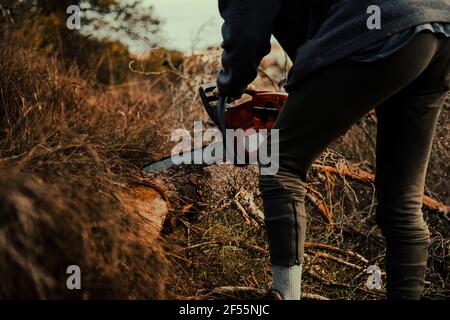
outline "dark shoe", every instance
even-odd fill
[[[265,300],[285,300],[282,294],[278,291],[274,289],[269,289],[265,297],[264,296]]]

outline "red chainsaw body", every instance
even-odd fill
[[[242,130],[234,133],[236,137],[233,142],[233,146],[235,158],[235,165],[240,166],[250,164],[249,159],[258,159],[259,155],[259,149],[258,145],[262,143],[261,139],[267,135],[259,136],[260,130],[265,130],[266,135],[273,127],[288,97],[286,93],[282,93],[267,91],[257,91],[249,93],[252,99],[236,106],[226,108],[225,113],[225,120],[227,129]],[[254,140],[253,147],[246,143],[250,143],[248,139],[255,134],[257,141]],[[243,154],[239,152],[241,150]]]
[[[253,161],[258,158],[260,145],[266,140],[267,135],[273,127],[288,98],[288,93],[275,92],[266,90],[250,90],[246,91],[243,98],[228,104],[225,97],[218,97],[215,93],[217,85],[212,83],[200,87],[199,94],[206,111],[221,131],[227,153],[229,155],[229,151],[234,150],[230,158],[234,158],[234,164],[239,166],[254,163]],[[227,130],[233,131],[229,137]],[[249,96],[250,100],[243,100]]]
[[[272,129],[276,120],[284,105],[288,97],[288,94],[279,92],[265,91],[257,91],[250,93],[252,99],[236,106],[227,108],[225,114],[226,125],[228,129],[241,129],[245,131],[249,129],[253,129],[257,132],[262,129]]]

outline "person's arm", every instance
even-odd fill
[[[271,49],[271,45],[270,40],[274,24],[283,2],[282,0],[219,0],[219,10],[222,17],[225,21],[222,27],[222,31],[223,41],[221,46],[224,49],[222,57],[222,67],[217,76],[217,81],[219,92],[228,97],[236,97],[241,95],[245,90],[248,84],[256,78],[259,65],[263,57],[269,53]]]

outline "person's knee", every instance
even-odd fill
[[[297,174],[292,172],[292,171],[280,169],[275,175],[259,175],[259,186],[262,197],[267,199],[274,198],[289,200],[293,200],[303,202],[306,191],[304,187],[304,182],[302,178]]]
[[[427,224],[423,218],[423,214],[420,208],[408,208],[408,206],[403,206],[398,203],[395,205],[379,205],[376,214],[376,221],[386,239],[390,241],[414,245],[415,244],[421,244],[425,245],[429,244],[430,238],[430,233]]]

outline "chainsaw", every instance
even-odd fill
[[[249,153],[258,151],[245,149],[244,159],[236,157],[238,154],[237,149],[248,143],[248,139],[249,135],[258,134],[260,130],[268,130],[272,129],[288,97],[288,94],[266,90],[249,90],[243,93],[247,99],[241,99],[231,102],[226,96],[215,96],[216,83],[202,85],[199,89],[199,95],[204,108],[211,119],[218,128],[222,135],[222,143],[226,152],[234,151],[231,153],[234,158],[233,164],[240,166],[249,164]],[[144,172],[158,172],[163,171],[175,165],[169,156],[165,158],[149,165],[144,168]],[[227,129],[237,130],[241,133],[234,137],[231,145],[232,150],[227,150],[230,146],[227,142]],[[199,156],[207,146],[197,149],[184,152],[191,152],[193,157]],[[205,163],[209,164],[219,162],[224,159],[217,159],[205,159]],[[217,155],[217,157],[223,157],[223,155]]]
[[[225,150],[227,151],[228,143],[226,134],[228,129],[237,130],[241,130],[232,142],[234,159],[233,164],[237,165],[241,164],[244,165],[248,164],[250,150],[246,150],[243,160],[238,158],[238,148],[243,146],[248,142],[247,138],[251,135],[256,134],[261,130],[271,130],[287,98],[287,94],[278,92],[273,92],[266,90],[246,90],[243,95],[248,95],[252,99],[237,104],[233,103],[229,104],[227,102],[228,98],[224,96],[217,97],[214,93],[216,88],[216,83],[200,86],[199,92],[204,108],[210,117],[217,126],[222,134]],[[256,148],[253,152],[257,152]]]

